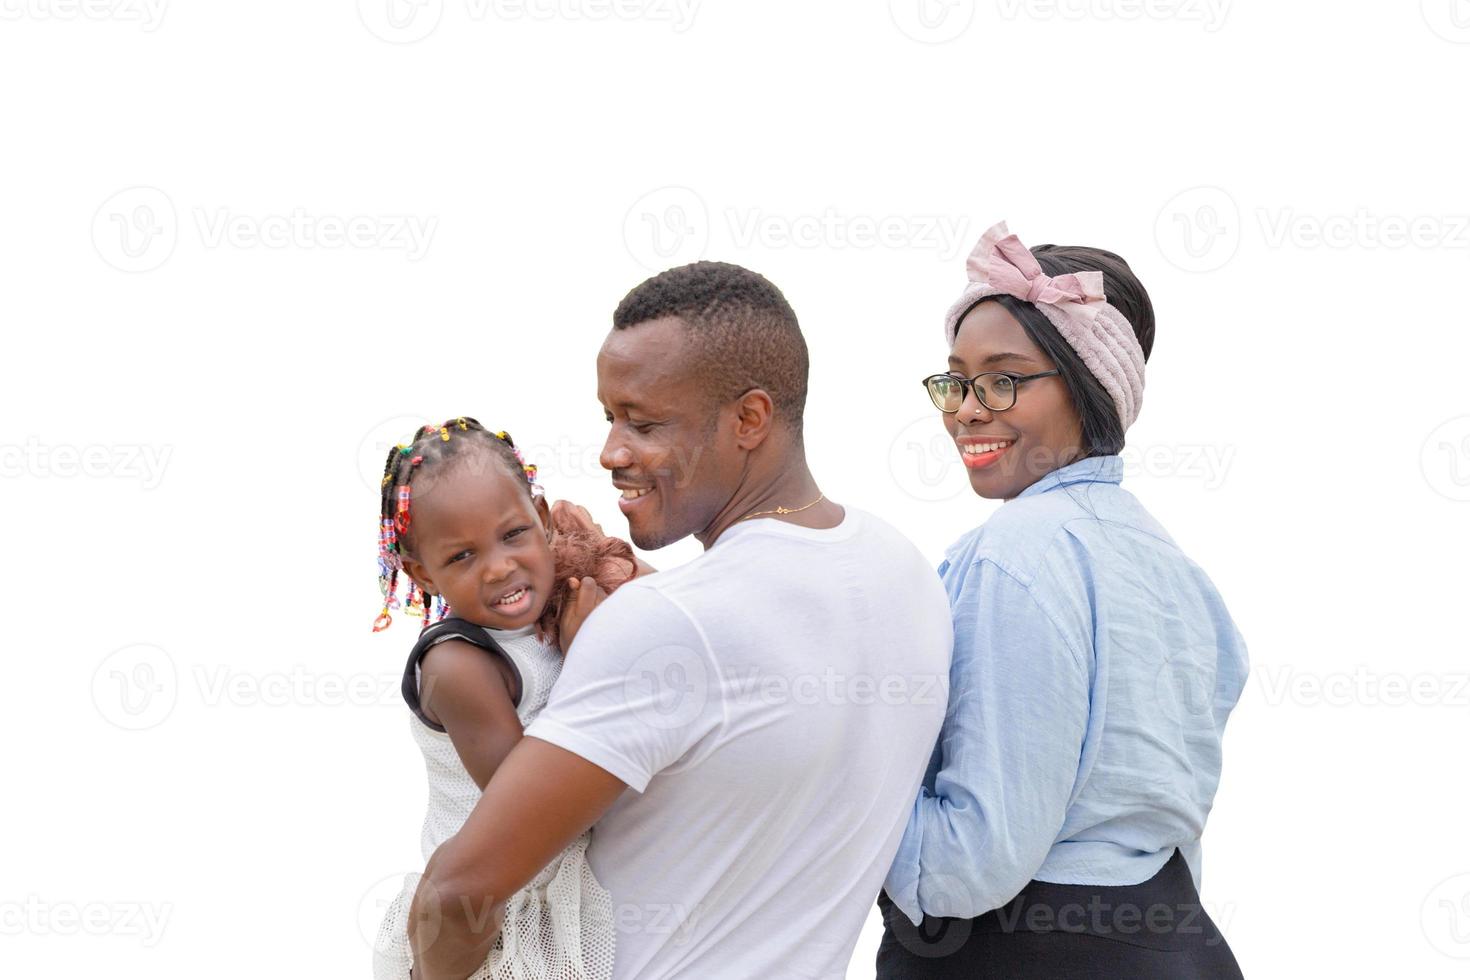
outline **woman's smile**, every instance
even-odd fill
[[[976,436],[961,436],[956,439],[964,465],[971,470],[985,468],[997,462],[1015,444],[1015,440]]]

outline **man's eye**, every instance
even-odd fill
[[[647,434],[655,425],[655,423],[630,423],[630,427],[636,432],[640,434]]]

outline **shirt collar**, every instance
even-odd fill
[[[1015,499],[1041,494],[1058,488],[1080,483],[1121,483],[1123,472],[1123,461],[1117,454],[1086,458],[1048,473],[1020,493]],[[975,534],[983,528],[983,524],[951,545],[945,552],[946,559],[955,562],[971,543]]]
[[[1107,455],[1086,458],[1052,471],[1021,492],[1018,498],[1040,494],[1057,488],[1079,483],[1104,483],[1121,484],[1123,465],[1120,455]]]

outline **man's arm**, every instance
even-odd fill
[[[464,980],[480,967],[498,935],[506,901],[597,820],[627,787],[621,780],[579,756],[538,738],[524,737],[499,766],[465,825],[432,855],[411,906],[409,925],[415,980]]]

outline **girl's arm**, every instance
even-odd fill
[[[482,790],[514,746],[522,739],[523,730],[515,710],[519,685],[511,667],[500,656],[465,641],[451,638],[433,646],[420,661],[420,706],[426,717],[445,728],[466,770]]]

